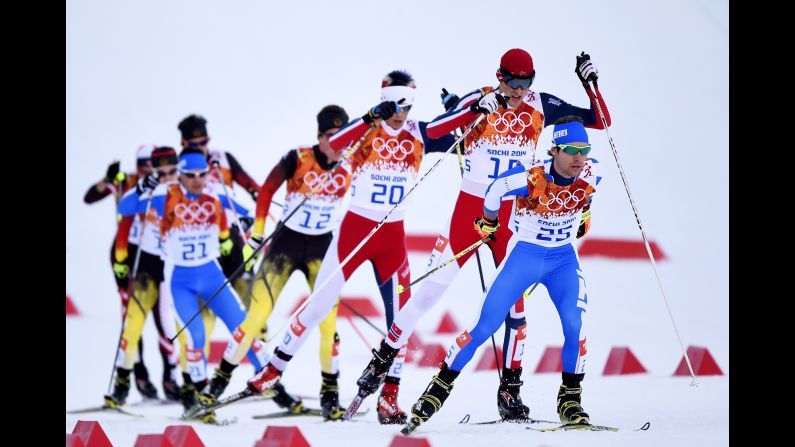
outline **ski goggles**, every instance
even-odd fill
[[[208,170],[203,170],[205,171],[185,171],[181,172],[182,175],[188,178],[203,178],[208,174]]]
[[[207,145],[209,141],[209,137],[201,137],[201,139],[194,139],[188,140],[188,145],[186,146],[192,148],[197,147],[205,146]]]
[[[407,112],[412,109],[412,105],[404,105],[406,106],[401,105],[400,107],[399,105],[399,112]]]
[[[159,177],[160,177],[173,175],[177,173],[177,169],[176,167],[169,170],[155,170]]]
[[[506,84],[513,89],[523,89],[527,90],[532,85],[535,75],[535,71],[528,77],[517,77],[507,72],[501,72],[502,76],[502,81]]]
[[[574,156],[580,153],[583,155],[587,155],[591,149],[591,145],[587,144],[584,146],[578,146],[566,144],[556,144],[556,148],[557,147],[562,150],[566,153],[570,155]]]

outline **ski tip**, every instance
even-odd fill
[[[650,426],[650,422],[647,421],[639,428],[634,431],[644,431],[649,430]]]
[[[461,424],[468,423],[470,419],[470,414],[466,414],[459,422]]]

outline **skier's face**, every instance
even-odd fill
[[[150,159],[139,159],[137,162],[137,170],[139,177],[143,177],[151,173],[152,173],[152,169]]]
[[[158,179],[161,184],[173,181],[177,179],[178,170],[176,165],[170,164],[172,165],[168,165],[158,166],[155,170]]]
[[[576,151],[575,156],[557,147],[552,149],[554,167],[558,173],[565,177],[570,178],[578,176],[582,170],[585,162],[589,157],[581,152],[583,151]],[[590,147],[589,143],[579,142],[574,142],[572,143],[568,143],[567,146],[580,147]]]
[[[409,112],[409,110],[402,110],[402,107],[401,110],[395,113],[393,116],[386,120],[387,125],[391,127],[396,130],[401,128],[406,120]]]
[[[193,170],[180,173],[180,181],[185,188],[191,193],[197,195],[201,193],[206,184],[207,178],[208,170]]]
[[[528,89],[520,88],[512,88],[502,81],[500,81],[499,89],[500,93],[504,95],[507,99],[510,107],[515,108],[521,104],[524,97],[527,93]]]
[[[325,132],[318,135],[319,147],[321,151],[330,161],[335,162],[340,158],[342,152],[338,152],[332,149],[329,143],[329,138],[339,131],[339,128],[331,128]]]

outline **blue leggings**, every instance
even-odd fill
[[[198,295],[207,301],[226,280],[222,270],[216,259],[205,264],[195,267],[173,266],[167,265],[165,271],[165,279],[170,288],[175,308],[181,326],[200,310]],[[203,354],[206,336],[202,317],[198,316],[187,326],[188,338],[188,369],[193,381],[198,382],[206,379],[206,359]],[[208,307],[222,320],[230,333],[234,333],[235,329],[245,318],[246,310],[230,285],[228,283],[210,303]],[[252,349],[248,350],[247,356],[257,372],[262,366]]]
[[[507,312],[523,292],[534,283],[541,283],[546,287],[559,315],[562,325],[565,339],[562,354],[562,368],[565,373],[584,373],[586,347],[586,338],[583,329],[583,321],[587,306],[587,297],[585,284],[575,251],[570,244],[559,247],[548,248],[522,241],[517,242],[511,241],[509,245],[509,254],[499,268],[483,302],[478,320],[474,328],[461,334],[449,349],[445,361],[451,370],[460,371],[470,360],[479,346],[489,338],[501,325]]]

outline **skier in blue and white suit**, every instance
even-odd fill
[[[453,381],[470,360],[479,346],[499,328],[508,310],[522,292],[535,283],[541,283],[546,287],[561,319],[565,340],[562,355],[562,384],[559,390],[557,410],[562,423],[588,423],[589,417],[580,404],[581,390],[587,348],[583,322],[587,307],[585,282],[572,241],[588,229],[590,201],[601,178],[596,175],[596,160],[587,158],[591,147],[581,119],[572,115],[557,120],[553,132],[553,146],[548,153],[552,158],[544,161],[534,160],[530,167],[518,166],[501,175],[488,187],[485,197],[483,215],[474,225],[483,237],[496,232],[499,224],[497,215],[502,197],[515,196],[510,228],[514,233],[508,244],[506,258],[499,267],[482,304],[480,314],[475,325],[457,337],[439,371],[413,408],[411,423],[419,426],[440,409],[453,386]]]

